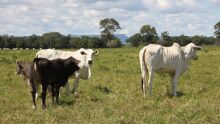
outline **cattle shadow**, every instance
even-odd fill
[[[167,96],[170,98],[177,97],[181,97],[185,95],[187,95],[181,91],[177,91],[177,96],[172,96],[174,95],[170,92],[167,92]]]
[[[64,106],[71,106],[75,104],[76,102],[76,100],[74,99],[69,100],[63,99],[64,100],[60,100],[58,106],[61,106],[59,105]]]
[[[107,87],[99,85],[95,86],[95,89],[105,94],[110,94],[112,91]]]

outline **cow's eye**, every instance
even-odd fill
[[[83,51],[79,52],[82,54],[80,55],[85,55],[87,54]]]

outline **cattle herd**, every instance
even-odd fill
[[[37,99],[40,86],[42,90],[41,94],[42,102],[42,108],[45,109],[46,105],[45,103],[47,88],[52,98],[52,103],[57,104],[59,103],[59,88],[65,86],[67,95],[70,95],[70,87],[68,82],[68,78],[73,75],[74,80],[72,92],[77,95],[77,89],[80,79],[87,80],[91,77],[91,73],[90,66],[92,65],[94,56],[98,55],[100,51],[96,51],[92,49],[84,49],[82,48],[74,52],[70,51],[64,51],[52,49],[43,49],[37,52],[35,57],[32,62],[16,61],[16,73],[23,76],[27,83],[30,87],[33,104],[33,108],[36,108],[36,99]],[[149,95],[152,95],[152,88],[154,73],[167,73],[170,75],[172,87],[172,92],[173,96],[177,96],[176,89],[179,77],[187,70],[191,60],[197,60],[196,50],[201,50],[201,47],[191,43],[183,47],[176,43],[174,43],[171,47],[166,47],[159,45],[154,44],[150,44],[142,48],[139,53],[139,57],[141,72],[141,84],[144,95],[145,98],[146,94],[146,78],[147,72],[149,77],[148,82],[149,91]]]

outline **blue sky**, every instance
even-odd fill
[[[220,19],[220,0],[0,0],[0,34],[6,34],[20,36],[35,34],[40,35],[47,32],[55,31],[65,35],[70,34],[80,35],[85,34],[100,34],[99,21],[105,18],[115,18],[120,24],[123,29],[116,32],[117,33],[122,33],[130,36],[138,32],[143,24],[148,24],[156,28],[158,34],[164,31],[168,31],[170,35],[179,35],[183,34],[192,36],[193,35],[198,35],[213,36],[214,31],[213,27]]]

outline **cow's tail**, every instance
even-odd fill
[[[31,64],[30,67],[30,74],[29,79],[30,77],[29,81],[30,81],[31,92],[33,104],[33,108],[36,108],[36,87],[35,76],[35,72],[37,68],[35,67],[37,67],[36,64],[36,57]]]
[[[140,51],[139,56],[139,57],[141,72],[141,89],[144,90],[143,88],[143,84],[146,83],[146,77],[147,69],[145,61],[145,56],[146,48],[144,48]]]

